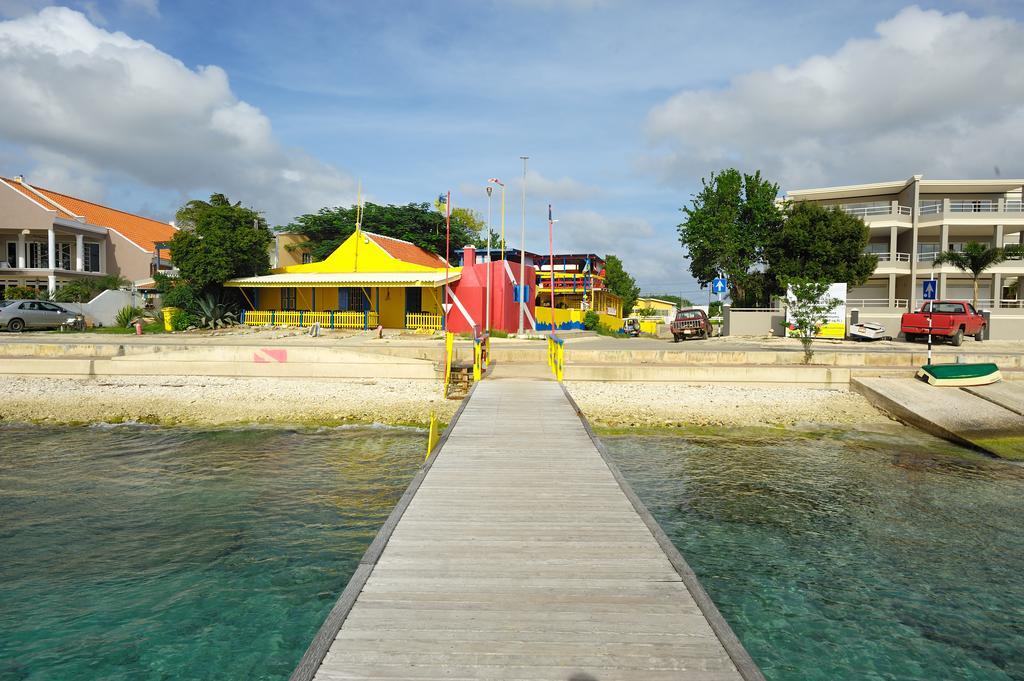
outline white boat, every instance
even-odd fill
[[[851,325],[849,335],[851,339],[861,341],[869,341],[886,339],[884,327],[878,324],[870,322],[864,322]]]

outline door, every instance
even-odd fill
[[[66,321],[70,315],[60,307],[52,303],[40,301],[36,303],[40,309],[40,324],[47,326],[58,326]]]
[[[35,328],[43,325],[42,311],[40,307],[40,303],[35,300],[30,302],[24,302],[19,304],[17,316],[23,320],[26,328]]]

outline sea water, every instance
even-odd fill
[[[736,430],[603,437],[623,473],[690,564],[730,625],[770,680],[1024,680],[1024,468],[978,455],[906,428],[880,432]]]
[[[286,679],[344,587],[364,551],[423,460],[425,434],[408,429],[360,428],[293,430],[278,428],[220,429],[8,426],[0,429],[0,680]]]

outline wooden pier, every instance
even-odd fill
[[[367,552],[349,584],[292,676],[292,681],[362,679],[546,679],[566,681],[659,680],[756,681],[764,678],[708,597],[688,566],[624,481],[562,386],[554,381],[504,379],[477,384],[425,467],[420,471]]]

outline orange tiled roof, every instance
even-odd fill
[[[48,203],[47,207],[57,210],[59,216],[68,219],[83,217],[91,225],[113,229],[148,252],[154,252],[156,242],[169,241],[177,230],[169,224],[111,208],[34,185],[30,186],[45,197],[46,201],[41,201],[39,196],[17,181],[4,178],[0,178],[21,193],[44,205]],[[160,257],[170,257],[164,250]]]
[[[364,235],[371,239],[391,256],[402,261],[427,267],[442,268],[446,266],[446,260],[410,242],[363,231]]]
[[[21,182],[11,179],[0,177],[5,183],[16,191],[49,210],[55,210],[59,217],[73,220],[76,216],[70,214],[44,197],[41,197],[31,191],[25,186]]]

